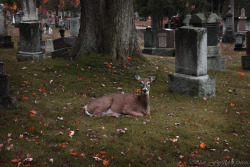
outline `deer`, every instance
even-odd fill
[[[150,105],[149,100],[150,84],[157,79],[157,75],[153,75],[149,78],[141,78],[139,75],[135,74],[134,76],[135,80],[139,81],[140,83],[141,89],[141,93],[140,95],[136,94],[111,94],[100,97],[95,99],[91,102],[88,104],[84,106],[84,111],[86,115],[93,117],[99,117],[106,116],[119,117],[124,115],[141,117],[145,115],[150,115]]]

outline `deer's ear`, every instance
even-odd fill
[[[137,81],[140,81],[141,77],[139,75],[135,74],[134,77]]]
[[[150,79],[151,82],[155,81],[157,79],[157,75],[155,74],[156,75],[152,75]]]

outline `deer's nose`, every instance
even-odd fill
[[[148,92],[148,89],[146,88],[144,88],[142,89],[144,93]]]

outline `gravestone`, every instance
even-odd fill
[[[54,50],[55,51],[51,52],[52,56],[52,59],[59,58],[64,58],[68,59],[69,58],[68,55],[69,52],[73,46],[77,38],[78,37],[69,36],[71,37],[64,37],[64,35],[65,29],[61,29],[59,30],[61,37],[62,38],[56,39],[53,41]]]
[[[10,91],[9,80],[8,75],[4,73],[4,66],[3,62],[0,61],[0,109],[4,108],[13,109],[17,108],[18,107],[17,98],[13,97],[10,96]]]
[[[35,9],[36,4],[36,0],[22,0],[22,5],[24,14],[22,22],[19,23],[20,44],[19,49],[16,56],[18,62],[32,60],[40,60],[45,59],[45,55],[41,50],[40,24],[38,20],[38,18],[36,14],[36,7]]]
[[[64,26],[66,30],[69,30],[70,28],[70,19],[64,19]]]
[[[185,17],[185,20],[184,18],[183,22],[185,26],[189,26],[190,21],[191,17],[190,13],[189,15],[188,13]]]
[[[15,43],[11,42],[11,36],[8,36],[7,30],[6,17],[6,10],[5,6],[1,3],[0,4],[0,48],[13,48]]]
[[[246,34],[246,55],[241,57],[242,64],[242,68],[246,70],[250,70],[250,31],[247,31]]]
[[[172,29],[161,29],[163,30],[158,30],[155,32],[156,44],[156,48],[174,48],[174,30]]]
[[[80,26],[80,18],[78,17],[74,18],[71,18],[70,21],[70,35],[74,37],[78,37]]]
[[[202,13],[194,14],[190,20],[190,24],[191,24],[196,27],[200,27],[207,28],[207,70],[217,70],[224,71],[226,67],[225,59],[221,57],[221,47],[217,45],[218,43],[218,38],[217,33],[218,35],[217,29],[218,31],[218,26],[221,20],[222,19],[215,14],[216,13],[204,12],[206,13]]]
[[[191,96],[206,97],[215,97],[215,77],[207,75],[207,28],[201,28],[188,26],[184,26],[177,29],[175,38],[176,42],[176,48],[175,73],[168,75],[168,82],[169,80],[168,90],[171,92],[181,94],[186,94]]]
[[[232,16],[233,16],[231,12],[231,7],[229,4],[229,9],[226,15],[226,27],[225,31],[223,35],[222,42],[225,43],[234,43],[235,39],[234,38],[233,29],[232,20]]]
[[[22,11],[18,11],[15,16],[15,21],[16,19],[15,23],[15,27],[18,28],[19,28],[19,23],[22,21],[23,13]]]
[[[46,45],[45,50],[47,54],[49,54],[54,51],[53,40],[52,39],[48,39],[47,41],[46,39]]]
[[[247,17],[245,15],[245,10],[243,7],[241,10],[241,16],[239,18],[238,27],[239,25],[238,29],[238,33],[241,33],[245,35],[246,33],[246,25]]]
[[[151,31],[151,29],[149,29],[145,32],[144,37],[144,47],[142,50],[143,53],[148,54],[163,56],[169,56],[174,57],[175,53],[174,44],[174,40],[175,30],[171,29],[163,29],[155,31]]]
[[[147,48],[151,48],[155,47],[154,30],[153,32],[151,29],[151,27],[147,27],[145,32],[144,33],[144,47]]]
[[[236,41],[234,51],[242,51],[246,50],[246,49],[243,43],[244,41],[244,35],[241,33],[237,33],[236,36]]]

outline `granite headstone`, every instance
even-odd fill
[[[207,28],[201,28],[186,26],[184,26],[177,29],[175,38],[176,40],[176,54],[175,69],[175,73],[168,75],[168,88],[170,92],[181,94],[186,94],[191,96],[206,97],[215,97],[215,77],[209,76],[207,74]]]

